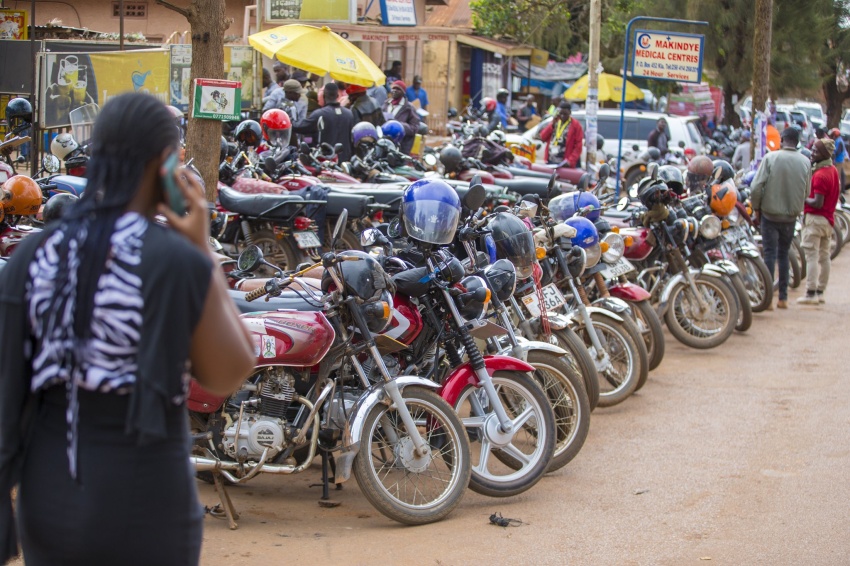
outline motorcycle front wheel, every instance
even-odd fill
[[[843,246],[844,239],[841,233],[838,228],[834,225],[832,228],[832,233],[830,239],[830,260],[834,260],[839,254]]]
[[[665,341],[662,323],[655,310],[647,299],[643,301],[629,302],[635,317],[636,324],[646,346],[648,361],[648,369],[651,371],[658,367],[663,359],[665,351]],[[641,383],[636,390],[641,388]]]
[[[567,364],[566,356],[558,356],[550,352],[538,350],[533,350],[528,353],[527,363],[535,367],[534,377],[545,393],[554,412],[556,441],[553,456],[548,468],[549,472],[557,470],[569,463],[580,451],[587,437],[590,421],[590,409],[587,394],[584,389],[583,377]]]
[[[493,373],[492,380],[498,399],[494,400],[489,399],[483,387],[467,387],[456,402],[455,408],[469,436],[472,458],[472,473],[469,486],[475,492],[492,497],[509,497],[526,491],[535,485],[547,470],[555,448],[555,415],[547,397],[540,386],[525,373],[510,371],[501,371]],[[512,430],[503,432],[492,404],[493,400],[501,403],[513,424]]]
[[[697,349],[709,349],[718,346],[727,340],[734,330],[738,319],[738,312],[737,300],[731,287],[716,277],[700,274],[693,280],[697,289],[708,306],[707,313],[700,313],[697,297],[693,296],[689,285],[684,282],[676,286],[671,293],[665,318],[668,328],[675,338],[687,346]]]
[[[579,334],[590,352],[597,370],[597,378],[600,389],[599,407],[608,407],[621,403],[635,391],[640,380],[642,369],[641,347],[645,355],[645,347],[634,340],[633,335],[624,323],[598,313],[591,313],[592,329],[582,327]],[[589,331],[595,331],[601,343],[602,351],[597,353],[591,341]]]
[[[727,277],[727,284],[731,285],[735,293],[738,309],[738,317],[735,329],[740,332],[748,331],[752,324],[752,306],[750,302],[750,297],[741,277],[740,272]]]
[[[353,472],[362,492],[374,507],[384,515],[403,524],[418,525],[439,521],[451,513],[460,502],[469,482],[471,466],[469,443],[460,420],[450,405],[435,393],[419,387],[409,386],[402,391],[405,404],[421,436],[428,445],[429,453],[423,456],[418,453],[397,409],[383,404],[376,406],[365,419],[361,445],[353,466]]]
[[[254,231],[251,238],[251,242],[259,247],[263,253],[264,260],[285,271],[294,269],[299,261],[298,255],[284,238],[277,238],[275,234],[270,230],[263,230]],[[273,277],[277,272],[262,264],[253,274],[257,277]],[[248,245],[244,239],[239,242],[243,246]]]
[[[772,304],[773,296],[773,286],[771,283],[771,276],[763,260],[759,257],[742,256],[737,257],[737,265],[748,293],[749,299],[753,312],[761,312],[765,310]]]
[[[598,406],[600,392],[595,365],[585,345],[575,332],[568,328],[560,329],[551,333],[558,345],[568,353],[563,358],[568,358],[567,362],[573,369],[581,373],[591,412]]]

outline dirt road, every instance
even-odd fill
[[[458,510],[445,522],[417,528],[399,527],[369,506],[353,479],[331,495],[342,504],[334,509],[319,508],[320,488],[307,486],[320,481],[320,466],[294,477],[263,476],[246,486],[230,489],[241,518],[238,531],[229,531],[224,521],[206,518],[203,565],[282,564],[413,564],[417,565],[514,564],[684,565],[689,564],[847,564],[850,560],[850,361],[846,355],[850,329],[850,296],[845,292],[850,276],[850,251],[833,262],[832,279],[824,307],[799,307],[793,302],[800,292],[792,292],[790,310],[757,314],[750,332],[733,336],[726,344],[712,351],[687,350],[667,334],[667,356],[641,392],[615,408],[594,411],[589,436],[581,453],[569,466],[543,479],[533,490],[512,499],[489,499],[469,492]],[[526,524],[508,529],[488,525],[488,518],[495,510]],[[200,484],[201,500],[210,506],[217,500],[211,486]]]

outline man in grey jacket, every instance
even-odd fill
[[[772,276],[778,259],[779,278],[778,283],[779,298],[776,308],[787,309],[787,295],[789,264],[789,250],[794,236],[796,220],[803,211],[805,200],[810,191],[811,177],[811,164],[796,148],[799,141],[799,131],[794,128],[786,128],[781,135],[781,146],[779,150],[768,153],[762,161],[751,185],[751,200],[756,219],[760,224],[764,250],[764,260]]]

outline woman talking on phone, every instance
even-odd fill
[[[199,561],[203,517],[190,464],[187,413],[184,403],[190,375],[211,391],[229,395],[253,369],[253,344],[228,296],[223,276],[211,258],[207,207],[198,181],[176,165],[179,137],[167,107],[149,95],[133,93],[109,98],[94,126],[87,190],[82,198],[54,225],[24,241],[0,276],[0,517],[2,562],[17,554],[18,533],[27,566],[115,564],[195,565]],[[13,515],[10,492],[17,485],[17,522]],[[157,212],[168,217],[168,228],[153,222]]]

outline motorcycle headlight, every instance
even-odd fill
[[[570,252],[567,262],[567,267],[570,273],[569,274],[574,278],[580,277],[584,271],[586,266],[587,256],[585,250],[579,247],[575,247]]]
[[[736,207],[732,209],[732,210],[726,217],[729,222],[733,225],[737,224],[740,218],[740,214],[738,208]]]
[[[722,224],[719,218],[713,215],[706,215],[700,222],[700,235],[707,239],[714,239],[718,237],[722,228]]]
[[[586,255],[586,260],[585,269],[591,268],[597,264],[602,256],[601,244],[597,242],[597,243],[590,247],[584,248]]]
[[[601,254],[604,262],[611,264],[616,262],[623,256],[625,249],[625,244],[623,238],[618,233],[610,232],[603,237],[603,242],[607,244],[607,250]]]

